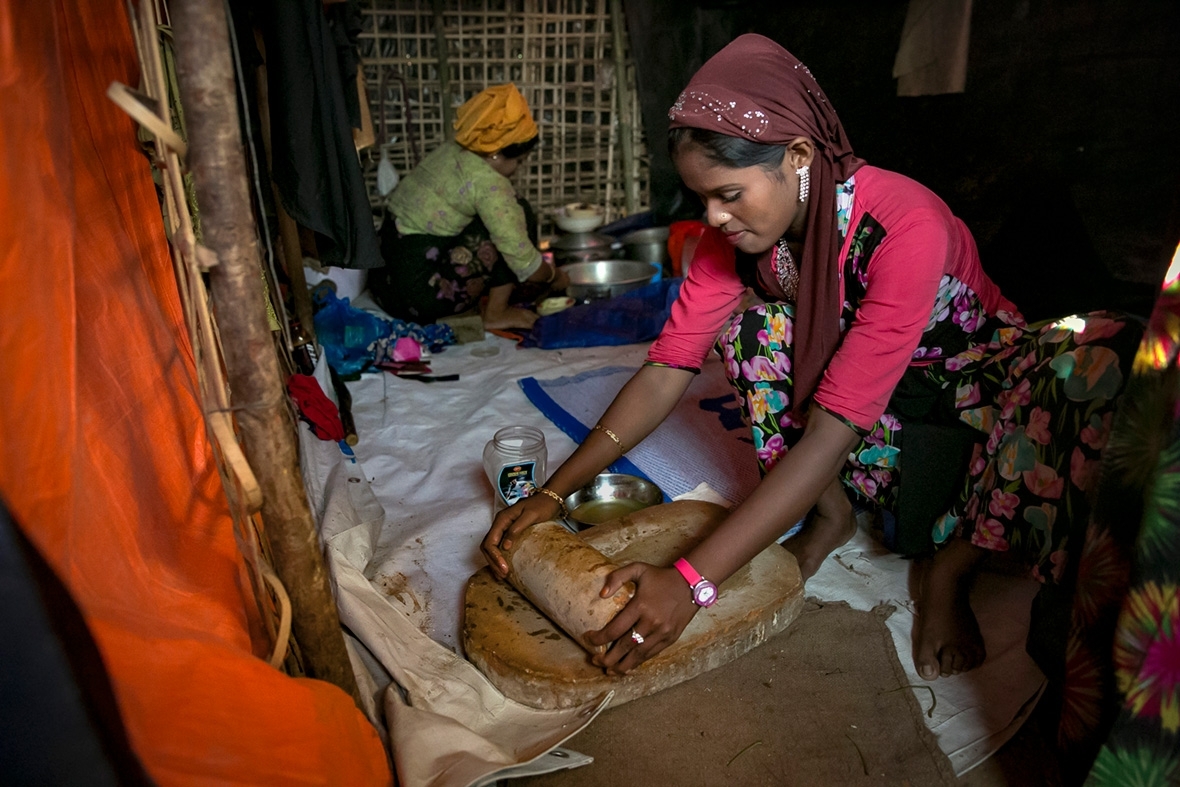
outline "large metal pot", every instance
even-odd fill
[[[611,298],[641,287],[653,281],[660,270],[658,266],[652,263],[630,260],[598,260],[600,261],[580,262],[562,266],[562,270],[569,276],[570,283],[566,291],[568,295],[579,301],[590,301]]]
[[[588,232],[565,234],[550,243],[550,248],[553,252],[554,260],[557,265],[610,259],[614,254],[614,239],[609,236]]]
[[[620,240],[626,251],[626,256],[631,259],[656,263],[662,266],[669,261],[669,254],[667,248],[667,243],[669,236],[669,227],[652,227],[633,231],[623,236]]]

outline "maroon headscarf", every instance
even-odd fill
[[[812,140],[817,150],[812,163],[806,233],[803,246],[795,327],[795,399],[791,409],[797,412],[814,392],[840,340],[839,245],[836,215],[835,185],[849,178],[865,161],[855,156],[837,114],[807,67],[777,43],[760,35],[746,33],[727,45],[698,70],[669,112],[670,128],[698,128],[772,145],[785,145],[799,136]]]

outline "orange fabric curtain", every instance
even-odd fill
[[[202,420],[193,365],[148,162],[137,148],[134,123],[104,95],[111,80],[138,85],[138,68],[124,3],[117,0],[42,2],[0,1],[0,279],[0,493],[25,533],[57,572],[81,608],[104,659],[132,745],[151,776],[160,784],[388,784],[392,781],[381,739],[345,693],[330,684],[285,676],[252,653],[250,630],[258,623]]]

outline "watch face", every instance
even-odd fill
[[[694,602],[698,605],[704,607],[712,605],[717,600],[717,587],[711,582],[704,580],[694,589]]]

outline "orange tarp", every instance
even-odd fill
[[[97,641],[133,747],[153,779],[162,784],[388,784],[392,780],[380,738],[345,693],[324,682],[286,677],[251,652],[252,606],[196,395],[193,356],[185,331],[149,164],[137,148],[134,123],[104,95],[111,80],[138,85],[138,67],[123,1],[44,2],[0,1],[0,338],[0,493],[21,527],[71,591]]]

